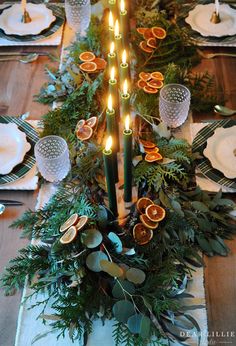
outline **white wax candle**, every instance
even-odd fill
[[[215,10],[217,15],[219,15],[219,0],[215,0]]]
[[[23,15],[26,9],[26,0],[21,0],[21,5],[22,13]]]

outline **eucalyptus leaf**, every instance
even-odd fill
[[[178,201],[174,200],[172,200],[171,203],[172,208],[181,216],[184,217],[184,212],[182,210],[181,205]]]
[[[100,205],[99,205],[97,213],[97,219],[99,227],[104,228],[107,226],[108,220],[108,215],[107,210],[104,206]]]
[[[86,260],[86,264],[89,269],[95,272],[100,272],[102,269],[100,265],[100,261],[103,260],[108,260],[108,258],[106,254],[101,251],[94,251],[87,256]]]
[[[161,202],[165,207],[170,208],[171,208],[171,202],[166,193],[165,193],[161,188],[159,192],[159,197]]]
[[[129,329],[131,333],[136,334],[138,334],[144,339],[149,337],[150,331],[151,320],[146,316],[142,314],[135,314],[129,318],[127,324]]]
[[[109,260],[101,260],[100,263],[100,265],[103,271],[104,271],[110,275],[114,277],[121,277],[123,275],[123,271],[116,263],[108,261]]]
[[[225,206],[233,208],[234,206],[235,208],[235,204],[233,200],[227,199],[220,199],[217,204],[221,206]]]
[[[126,276],[129,281],[134,283],[135,284],[141,284],[145,281],[146,275],[142,270],[135,268],[131,268],[126,272]]]
[[[223,256],[227,256],[228,252],[221,244],[220,242],[219,242],[215,239],[209,239],[209,242],[211,247],[214,251],[215,252],[220,255]]]
[[[122,243],[119,237],[113,232],[109,232],[108,237],[115,247],[115,250],[117,253],[121,253],[122,251],[122,247],[123,249]]]
[[[192,205],[195,210],[199,211],[204,213],[209,211],[209,208],[203,203],[199,201],[195,201],[191,202]]]
[[[135,313],[134,305],[128,300],[120,300],[113,305],[112,311],[114,316],[119,322],[126,323],[130,317],[131,316]]]
[[[136,253],[134,248],[129,248],[131,249],[127,248],[123,248],[122,253],[122,254],[130,256],[135,254]]]
[[[82,233],[81,234],[81,242],[86,246],[89,248],[94,248],[101,244],[102,240],[103,240],[103,236],[102,236],[101,232],[95,229],[88,229]]]
[[[112,290],[112,294],[115,298],[120,299],[121,299],[127,296],[127,291],[128,293],[128,294],[133,295],[135,292],[135,286],[130,282],[126,280],[120,280],[119,278],[119,282],[117,281],[114,286]]]
[[[172,334],[176,339],[177,337],[177,340],[181,341],[185,341],[189,338],[185,336],[181,336],[182,329],[181,329],[176,325],[172,324],[172,323],[165,320],[162,320],[162,323],[165,328],[163,329],[166,330]]]
[[[197,241],[200,247],[207,255],[212,256],[213,256],[213,252],[211,246],[209,242],[206,238],[198,236],[196,236]]]

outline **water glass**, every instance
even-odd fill
[[[190,104],[191,95],[189,89],[183,85],[179,84],[167,84],[160,90],[159,103],[159,111],[162,121],[166,123],[170,128],[174,128],[178,127],[184,123],[187,118],[189,110]]]
[[[62,138],[58,136],[51,135],[41,138],[36,144],[34,149],[35,153],[36,162],[38,169],[41,174],[47,181],[56,183],[64,179],[68,173],[70,169],[70,165],[69,152],[68,147],[66,141]]]
[[[88,27],[90,22],[91,12],[91,5],[90,0],[65,0],[65,10],[67,22],[70,28],[74,30],[77,33],[84,35]]]

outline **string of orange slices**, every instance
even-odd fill
[[[139,218],[141,222],[137,223],[133,228],[133,236],[138,245],[144,245],[148,243],[153,237],[153,230],[157,229],[160,221],[164,219],[166,215],[165,209],[160,206],[156,204],[150,199],[146,197],[141,197],[143,198],[139,198],[136,204],[136,208],[140,215]]]
[[[137,32],[143,36],[144,40],[140,42],[139,47],[145,52],[151,54],[158,46],[158,40],[163,40],[166,36],[166,30],[160,27],[153,27],[151,28],[136,28]]]
[[[158,71],[156,71],[151,73],[147,72],[140,72],[139,74],[139,78],[140,78],[137,83],[138,88],[143,89],[144,92],[151,94],[156,94],[163,86],[164,77],[162,73]]]
[[[85,72],[90,73],[100,72],[100,71],[105,69],[107,64],[106,60],[102,58],[98,57],[96,57],[94,53],[89,51],[85,51],[87,52],[82,52],[79,56],[79,58],[82,62],[79,66],[80,69]]]
[[[86,120],[84,119],[80,119],[77,124],[76,127],[75,132],[78,139],[82,141],[85,141],[91,138],[96,127],[98,120],[99,119],[95,116],[93,116]]]

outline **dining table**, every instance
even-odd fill
[[[231,251],[227,257],[217,256],[209,257],[204,254],[204,279],[207,308],[208,328],[208,339],[209,345],[236,345],[236,236],[226,242]],[[29,112],[28,120],[40,120],[50,107],[36,101],[35,95],[39,93],[41,86],[49,80],[44,67],[58,68],[60,60],[52,60],[49,55],[39,55],[38,59],[32,63],[24,64],[17,60],[0,61],[0,115],[17,116]],[[18,250],[27,244],[31,240],[20,238],[20,230],[10,228],[10,225],[26,211],[35,208],[38,190],[31,191],[17,190],[0,190],[0,199],[18,200],[22,202],[22,206],[9,206],[0,217],[0,273],[2,273],[9,260],[17,255]],[[193,71],[199,73],[207,71],[214,76],[220,91],[226,100],[225,105],[231,108],[236,109],[236,47],[200,47],[204,53],[234,53],[235,57],[220,55],[211,58],[203,57]],[[16,334],[17,321],[22,291],[10,296],[5,296],[3,289],[0,289],[0,346],[13,346]],[[60,57],[62,45],[54,47],[0,47],[0,55],[17,52],[45,52]],[[204,122],[224,119],[221,115],[215,113],[213,109],[209,112],[192,112],[193,123]],[[236,201],[236,194],[232,193],[226,196]],[[230,119],[236,119],[236,115],[232,115]]]

